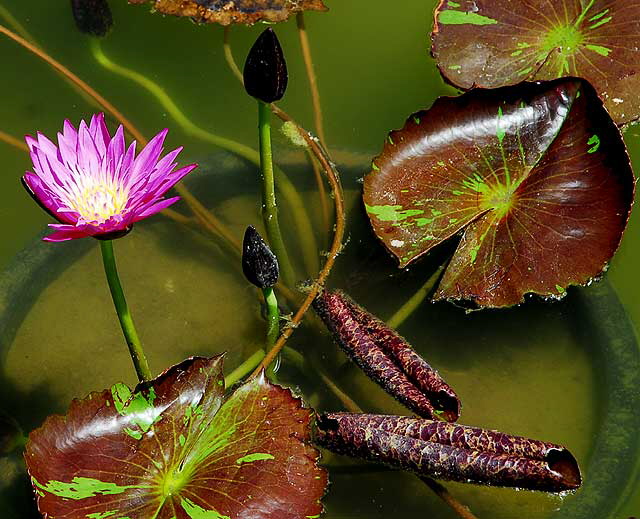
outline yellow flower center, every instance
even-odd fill
[[[77,186],[73,195],[69,200],[70,208],[76,211],[85,220],[89,222],[103,223],[115,215],[122,213],[126,206],[128,199],[128,192],[123,189],[112,181],[90,177],[86,177],[84,182]]]

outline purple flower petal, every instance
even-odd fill
[[[157,134],[144,148],[135,160],[131,168],[130,177],[129,182],[137,182],[140,177],[148,177],[153,170],[163,149],[164,140],[169,129],[165,129]]]
[[[178,196],[163,200],[155,203],[136,215],[132,222],[137,222],[159,212],[177,202],[181,198]]]
[[[51,234],[44,237],[42,241],[55,242],[67,241],[69,240],[83,238],[91,236],[85,233],[74,226],[70,225],[57,225],[58,230]],[[54,225],[56,224],[50,224],[50,227],[55,228]]]
[[[66,119],[61,133],[57,134],[57,146],[40,132],[35,137],[25,136],[33,164],[33,172],[26,172],[23,178],[26,189],[45,210],[62,223],[50,225],[56,232],[46,237],[45,241],[61,241],[105,234],[119,236],[129,231],[133,223],[148,217],[175,203],[179,198],[162,199],[164,194],[197,166],[192,164],[176,170],[176,159],[183,148],[177,148],[161,158],[167,129],[160,132],[147,144],[137,157],[135,140],[127,149],[122,125],[111,138],[105,123],[103,114],[95,114],[88,124],[82,120],[77,129]]]

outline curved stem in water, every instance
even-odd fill
[[[27,152],[29,151],[28,147],[25,142],[18,139],[0,130],[0,140],[6,143],[23,151]]]
[[[267,354],[256,370],[252,373],[252,377],[258,375],[262,369],[267,367],[276,357],[297,325],[301,322],[314,299],[322,288],[342,247],[345,228],[345,214],[343,194],[339,175],[322,146],[307,132],[303,129],[287,114],[275,105],[271,105],[271,109],[282,121],[294,124],[298,131],[321,164],[327,175],[335,200],[335,216],[336,222],[332,245],[324,265],[304,301],[293,317],[289,326],[283,331],[275,345]]]
[[[417,291],[385,322],[391,328],[396,329],[401,326],[408,317],[418,308],[431,292],[436,284],[448,262],[447,260],[443,265],[439,266],[437,269]]]
[[[260,167],[260,155],[256,150],[242,143],[212,133],[198,126],[190,120],[161,86],[137,71],[127,68],[116,63],[106,56],[98,39],[93,39],[91,43],[91,50],[94,57],[101,66],[114,73],[133,81],[153,95],[166,111],[186,133],[233,153]],[[302,246],[302,254],[305,267],[309,273],[315,272],[314,268],[317,263],[317,254],[318,248],[308,214],[305,205],[297,191],[285,173],[275,165],[274,170],[275,178],[278,188],[291,211],[295,225],[299,232],[299,236]]]
[[[152,375],[132,318],[119,277],[116,264],[112,240],[100,240],[100,244],[104,268],[106,276],[118,318],[129,349],[130,355],[140,382],[151,380]]]
[[[327,146],[324,130],[322,111],[319,92],[317,84],[317,79],[314,68],[309,41],[304,19],[304,13],[301,11],[296,14],[298,34],[311,94],[314,117],[314,124],[317,135],[324,147]]]

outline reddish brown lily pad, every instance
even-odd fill
[[[567,286],[584,284],[601,274],[618,246],[630,212],[634,191],[634,178],[621,134],[606,112],[594,89],[585,80],[567,78],[548,82],[528,83],[492,90],[477,89],[456,98],[439,98],[429,110],[413,114],[401,130],[391,132],[380,156],[374,160],[373,169],[365,178],[363,199],[375,233],[403,267],[456,234],[461,240],[434,297],[438,299],[465,299],[487,307],[509,306],[523,301],[525,293],[562,297]]]
[[[514,2],[510,0],[442,0],[435,12],[432,52],[444,77],[455,86],[466,89],[476,86],[491,88],[515,84],[524,80],[557,78],[564,76],[577,76],[585,78],[591,82],[605,102],[606,107],[615,121],[621,125],[640,118],[640,67],[639,52],[640,30],[640,3],[634,0],[536,0],[528,2]]]
[[[66,416],[50,416],[43,426],[31,434],[25,456],[40,510],[44,517],[72,519],[126,518],[131,519],[222,519],[252,517],[280,519],[316,516],[323,510],[320,502],[327,480],[325,471],[317,466],[318,452],[308,444],[310,413],[290,391],[269,383],[263,376],[249,381],[225,399],[222,360],[221,356],[211,359],[193,358],[173,367],[153,381],[149,388],[133,393],[123,383],[73,402]]]
[[[222,25],[239,24],[253,24],[259,22],[279,22],[287,20],[294,13],[306,10],[326,11],[327,9],[322,0],[129,0],[129,3],[136,4],[152,2],[154,10],[164,14],[189,17],[200,23],[218,23]]]

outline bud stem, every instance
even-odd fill
[[[273,288],[263,288],[263,293],[267,310],[267,348],[271,348],[276,342],[279,336],[279,323],[280,317],[278,305],[275,293],[274,293]]]
[[[259,126],[260,160],[263,180],[263,194],[262,209],[264,222],[270,246],[278,259],[285,284],[290,287],[294,285],[294,273],[281,235],[278,217],[278,210],[276,201],[273,163],[272,156],[270,124],[271,109],[269,104],[258,100]]]
[[[152,377],[148,363],[130,313],[118,274],[114,253],[112,240],[100,240],[100,244],[105,272],[114,304],[123,333],[125,337],[134,366],[140,382],[149,381]]]

